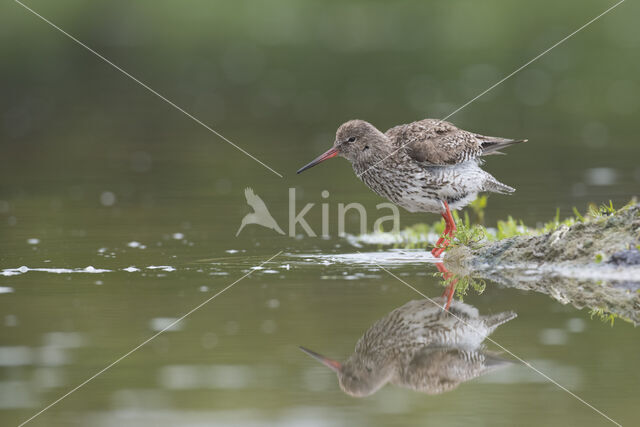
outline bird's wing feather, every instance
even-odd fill
[[[443,347],[429,345],[417,352],[399,378],[395,381],[396,385],[400,385],[430,394],[436,394],[451,390],[461,383],[475,378],[488,372],[511,363],[494,355],[479,351],[468,351],[457,348]]]
[[[406,387],[421,392],[429,394],[439,394],[453,389],[457,387],[461,381],[457,378],[450,376],[446,365],[457,362],[456,357],[452,355],[449,349],[432,346],[428,346],[417,352],[409,363],[402,371],[400,376],[396,377],[392,382],[396,385]]]
[[[450,123],[433,119],[427,119],[404,125],[398,126],[387,131],[387,136],[411,158],[418,162],[434,165],[455,165],[482,155],[482,146],[475,134],[460,129]]]
[[[499,150],[513,144],[527,141],[497,137],[485,136],[460,129],[448,122],[432,119],[426,119],[420,121],[398,126],[388,130],[386,135],[411,158],[415,161],[431,165],[454,165],[486,155],[493,154],[503,154]]]

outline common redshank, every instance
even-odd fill
[[[503,154],[500,150],[510,145],[527,141],[482,135],[460,129],[448,122],[435,119],[425,119],[393,127],[384,133],[368,122],[361,120],[351,120],[338,127],[333,147],[297,171],[300,173],[332,157],[341,156],[349,160],[358,177],[376,193],[411,212],[423,212],[440,213],[445,221],[445,230],[431,253],[438,258],[449,244],[457,229],[450,209],[460,209],[472,202],[479,192],[485,191],[506,194],[516,190],[498,181],[491,175],[480,168],[482,155]]]
[[[455,300],[446,314],[439,305],[442,299],[435,298],[437,305],[428,300],[413,300],[394,310],[373,324],[358,341],[354,352],[343,364],[302,347],[303,351],[337,373],[341,389],[348,394],[359,397],[370,395],[389,382],[395,385],[430,394],[442,393],[456,388],[459,384],[511,363],[484,350],[483,341],[499,326],[515,318],[517,313],[509,311],[486,316],[481,316],[475,307]]]

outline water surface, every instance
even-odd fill
[[[297,349],[301,344],[341,361],[349,357],[359,337],[376,321],[397,307],[422,296],[357,252],[372,253],[386,249],[374,245],[357,248],[337,235],[337,203],[361,202],[367,209],[369,231],[383,201],[356,179],[345,160],[333,160],[297,177],[295,170],[329,147],[338,124],[352,118],[367,119],[382,129],[415,119],[444,116],[603,10],[602,2],[588,1],[558,9],[556,4],[529,3],[510,8],[498,1],[487,5],[411,2],[405,4],[278,2],[268,7],[254,2],[178,5],[168,2],[112,2],[106,5],[33,3],[33,7],[285,175],[277,177],[11,2],[2,5],[0,90],[0,424],[17,425],[247,273],[247,277],[32,421],[33,426],[250,425],[606,425],[609,421],[527,367],[516,364],[462,384],[449,393],[430,395],[388,385],[368,398],[355,399],[341,392],[335,374]],[[639,84],[635,3],[625,2],[626,11],[611,14],[450,119],[459,126],[486,134],[530,139],[504,156],[489,158],[485,169],[518,190],[513,196],[490,196],[486,224],[511,215],[533,225],[592,203],[614,202],[618,207],[638,193],[640,146],[636,143]],[[470,290],[464,300],[484,314],[513,310],[519,316],[496,330],[492,338],[624,426],[639,424],[638,332],[631,324],[618,320],[613,327],[549,296],[488,283],[482,295]],[[288,231],[289,188],[296,188],[298,212],[306,203],[314,203],[306,219],[318,235],[322,224],[322,203],[328,203],[330,238],[295,238],[250,224],[235,238],[242,217],[250,211],[242,192],[252,186],[283,229]],[[417,252],[401,263],[392,251],[375,261],[430,298],[440,296],[444,289],[431,261]],[[401,213],[401,226],[435,220],[434,215]],[[358,223],[353,215],[347,217],[347,232],[357,233]],[[271,262],[251,270],[281,251]],[[488,341],[487,350],[500,351]]]

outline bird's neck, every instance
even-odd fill
[[[378,147],[372,147],[370,152],[356,159],[352,162],[353,168],[357,175],[360,176],[366,173],[373,173],[373,174],[382,169],[387,169],[389,165],[394,163],[395,154],[390,144],[382,144]]]

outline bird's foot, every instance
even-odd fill
[[[443,247],[434,247],[431,252],[432,256],[436,258],[439,258],[445,250]]]
[[[445,239],[446,234],[444,234],[436,243],[435,247],[432,249],[431,253],[434,257],[439,258],[446,250],[450,243],[450,242],[446,237]]]

